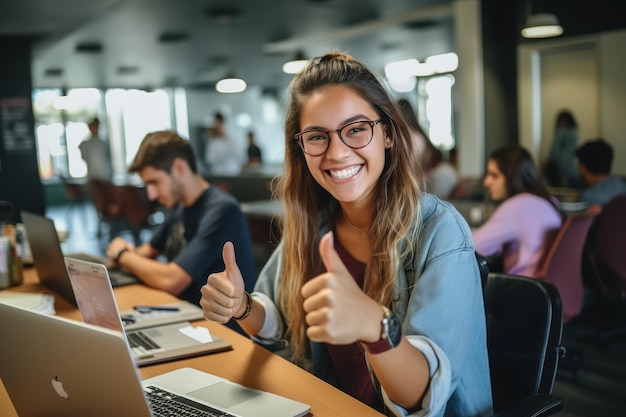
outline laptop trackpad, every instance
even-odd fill
[[[188,395],[195,397],[223,408],[228,408],[261,395],[261,393],[247,388],[222,382],[217,383],[195,391],[189,392]]]

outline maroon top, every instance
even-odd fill
[[[348,345],[335,345],[327,344],[328,352],[342,386],[342,390],[380,412],[384,412],[384,404],[373,385],[367,365],[365,357],[365,353],[359,342]],[[364,279],[364,275],[366,264],[354,259],[344,248],[336,238],[334,244],[338,254],[350,273],[355,279],[360,288],[363,288]]]

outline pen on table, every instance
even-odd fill
[[[141,313],[145,313],[150,312],[157,311],[176,312],[181,310],[177,307],[173,306],[134,306],[133,309]]]

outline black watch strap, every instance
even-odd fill
[[[114,259],[115,262],[119,262],[121,255],[126,252],[129,251],[129,248],[126,247],[121,249],[115,254]]]
[[[385,352],[394,348],[399,345],[402,337],[401,323],[400,322],[396,315],[387,308],[383,306],[384,314],[381,324],[381,336],[379,340],[375,342],[361,342],[362,345],[367,352],[371,354],[376,354]]]

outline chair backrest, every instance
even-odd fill
[[[563,306],[563,322],[567,323],[581,312],[583,300],[583,291],[582,256],[588,232],[595,218],[601,211],[601,207],[593,205],[587,211],[568,215],[551,244],[542,261],[541,266],[536,276],[537,278],[547,280],[553,283],[559,291]]]
[[[554,285],[547,281],[527,277],[497,273],[489,273],[484,292],[484,298],[487,322],[487,334],[494,408],[496,412],[509,408],[520,401],[539,394],[550,394],[553,388],[559,359],[564,351],[561,345],[562,331],[562,305],[558,291]]]
[[[132,185],[116,186],[121,205],[121,216],[127,221],[131,228],[138,229],[150,226],[149,218],[157,209],[157,205],[154,203],[149,201],[146,192],[145,188]]]
[[[120,196],[115,187],[111,182],[96,180],[90,180],[89,185],[91,193],[91,197],[99,217],[103,221],[108,221],[122,218],[122,204]]]
[[[591,238],[590,252],[598,267],[604,272],[598,275],[605,281],[600,283],[608,288],[622,287],[626,287],[626,195],[621,195],[611,200],[604,208],[602,212],[597,218]]]

